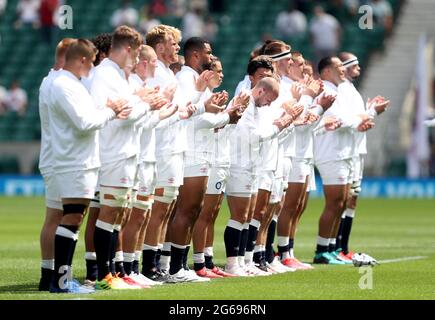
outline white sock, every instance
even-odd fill
[[[123,251],[117,251],[115,254],[115,256],[114,261],[117,262],[123,262],[124,260]]]
[[[261,222],[255,219],[252,219],[250,223],[250,225],[251,225],[257,228],[258,229],[260,229],[261,223]]]
[[[213,247],[205,247],[204,250],[204,255],[206,256],[213,257]]]
[[[158,249],[158,247],[156,246],[152,246],[145,244],[143,244],[142,249],[143,250],[148,250],[157,251]]]
[[[278,236],[278,246],[284,247],[288,245],[289,243],[289,237],[286,237]]]
[[[282,260],[283,260],[287,259],[291,257],[289,253],[290,252],[286,252],[282,253]]]
[[[321,246],[329,246],[329,243],[330,239],[328,238],[324,238],[320,236],[318,236],[317,239],[317,244]]]
[[[239,266],[238,261],[238,257],[227,257],[227,266],[230,268],[235,268]]]
[[[169,270],[170,260],[170,256],[166,256],[162,255],[160,257],[160,261],[161,269],[164,270]]]
[[[347,217],[354,218],[355,216],[355,209],[353,209],[347,208],[344,213],[345,216]]]
[[[205,257],[204,253],[194,253],[192,256],[194,263],[205,263]]]
[[[161,251],[169,251],[170,253],[171,249],[171,244],[173,243],[169,242],[165,242],[163,245],[163,249],[162,247]]]
[[[95,261],[97,260],[96,256],[96,252],[86,252],[85,255],[85,260],[90,260]]]
[[[252,264],[253,260],[253,252],[251,251],[246,251],[245,254],[245,258],[244,256],[245,262],[246,265]]]
[[[109,223],[104,222],[100,220],[97,220],[96,223],[96,227],[97,227],[104,230],[109,232],[113,232],[114,228],[114,225],[113,225]]]
[[[49,259],[45,260],[41,260],[41,268],[45,269],[54,270],[55,262],[55,260],[53,259]]]
[[[135,253],[129,253],[125,252],[123,255],[124,259],[123,261],[128,263],[129,261],[130,263],[134,261],[135,255]]]
[[[238,263],[240,267],[244,268],[245,266],[245,257],[243,256],[238,256]]]

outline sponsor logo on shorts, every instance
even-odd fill
[[[125,178],[121,178],[120,181],[121,183],[126,184],[128,182],[128,178],[124,177]]]
[[[175,180],[176,179],[172,177],[168,179],[168,183],[173,184]]]
[[[146,187],[141,187],[140,190],[140,192],[147,192],[148,190],[148,188]]]
[[[346,177],[341,176],[337,179],[340,181],[346,181],[347,180]]]
[[[245,186],[246,190],[251,190],[252,186],[251,185],[247,185]]]
[[[215,184],[215,188],[218,190],[220,190],[222,187],[222,182],[218,182]]]

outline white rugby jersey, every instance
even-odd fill
[[[185,166],[192,166],[198,164],[205,163],[203,162],[211,163],[213,157],[214,129],[224,127],[230,120],[228,113],[223,113],[215,114],[206,112],[202,114],[191,118],[186,121],[187,125],[186,132],[187,130],[187,148],[185,156]],[[204,101],[208,99],[212,96],[212,92],[207,88],[201,96],[201,101]]]
[[[263,168],[260,170],[277,170],[277,166],[272,164],[276,163],[280,164],[281,158],[286,157],[295,157],[297,152],[296,143],[296,133],[294,125],[292,124],[281,132],[276,139],[273,139],[262,144],[262,164]],[[273,112],[268,114],[272,117],[267,120],[270,123],[281,116],[284,111],[281,107],[282,104],[292,99],[291,91],[292,80],[284,76],[280,80],[280,91],[278,97],[271,105]],[[300,102],[304,104],[306,111],[310,103],[311,103],[312,99],[307,99],[307,96],[302,96]]]
[[[216,129],[214,131],[213,153],[212,156],[212,166],[216,167],[225,168],[229,168],[231,164],[230,145],[230,136],[235,133],[236,124],[227,124],[225,127]],[[228,106],[231,106],[233,104],[234,98],[229,102]]]
[[[291,86],[293,82],[292,80],[284,76],[283,76],[280,82],[280,93],[278,99],[274,103],[281,106],[285,102],[293,98],[291,91]],[[296,157],[296,136],[294,131],[291,131],[283,141],[284,153],[284,157]]]
[[[88,77],[82,77],[81,80],[82,83],[86,88],[90,93],[92,81],[96,67],[92,67],[90,71],[89,72]]]
[[[42,174],[46,174],[52,172],[52,166],[53,162],[52,155],[51,137],[49,125],[50,121],[49,105],[50,91],[51,86],[53,81],[59,74],[60,70],[51,69],[47,76],[42,80],[39,90],[39,111],[41,127],[41,143],[39,159],[39,169]]]
[[[314,122],[308,125],[304,125],[295,127],[296,144],[295,149],[296,153],[295,158],[302,159],[312,159],[314,155],[313,154],[313,130],[317,125],[319,121]],[[300,101],[304,106],[304,113],[301,115],[304,116],[308,111],[308,106],[312,105],[313,99],[311,96],[303,96]],[[317,109],[312,113],[318,114]]]
[[[212,158],[212,166],[215,167],[225,168],[229,168],[231,163],[229,138],[230,134],[234,129],[236,125],[234,124],[229,124],[224,127],[219,129],[215,129],[214,132],[213,153]]]
[[[291,135],[294,137],[289,137],[286,143],[287,148],[286,149],[285,156],[289,157],[302,158],[313,158],[313,142],[312,131],[316,124],[317,123],[312,123],[314,124],[299,126],[295,127],[294,133]],[[299,102],[304,105],[304,111],[302,115],[306,114],[307,111],[313,100],[310,96],[302,96]],[[286,76],[282,76],[282,82],[288,86],[286,90],[290,90],[292,85],[294,81]]]
[[[251,89],[252,84],[250,80],[249,75],[245,75],[244,79],[238,83],[238,84],[236,88],[234,96],[236,96],[240,94],[240,92],[248,90],[252,90]]]
[[[205,109],[203,103],[196,104],[202,94],[195,89],[194,79],[186,74],[186,67],[177,73],[178,78],[174,75],[173,71],[158,59],[155,76],[147,81],[148,86],[153,87],[158,86],[162,90],[173,84],[178,85],[174,96],[173,103],[183,106],[189,101],[197,105],[197,110],[194,115],[204,113]],[[187,151],[187,142],[186,121],[180,121],[178,111],[174,115],[160,122],[155,130],[156,138],[156,156],[169,155]]]
[[[350,95],[350,98],[352,102],[351,108],[352,112],[356,115],[363,114],[367,113],[363,99],[361,95],[350,81],[347,80],[339,86],[339,91],[346,91],[346,93]],[[356,131],[354,135],[355,141],[356,152],[361,155],[362,154],[367,154],[367,143],[366,132],[360,132]]]
[[[260,155],[261,161],[259,162],[258,171],[275,171],[277,170],[279,151],[280,146],[279,141],[279,137],[286,133],[288,134],[288,131],[284,130],[272,138],[262,142],[260,145]],[[267,106],[263,107],[258,110],[260,118],[260,123],[263,125],[268,124],[272,124],[274,120],[280,117],[284,111],[281,107],[276,104],[272,103],[271,106]],[[283,141],[288,138],[285,137],[280,139]],[[281,145],[283,147],[282,142]]]
[[[354,114],[351,109],[352,102],[349,98],[349,95],[329,81],[323,81],[325,90],[328,93],[337,94],[336,98],[333,104],[324,114],[325,117],[332,116],[338,119],[342,122],[342,126],[338,129],[333,131],[326,131],[319,134],[314,134],[314,159],[316,164],[326,163],[325,162],[342,160],[351,158],[356,155],[355,148],[355,140],[354,136],[355,130],[361,122],[361,119]]]
[[[128,119],[124,120],[116,119],[103,128],[100,132],[100,155],[102,164],[127,159],[138,154],[137,139],[135,133],[135,123],[149,111],[150,107],[134,94],[126,78],[125,73],[114,61],[106,58],[96,68],[92,79],[91,90],[91,94],[97,106],[101,108],[105,106],[109,98],[114,101],[121,98],[126,99],[133,109]]]
[[[258,107],[256,107],[253,97],[251,96],[249,104],[247,108],[238,122],[230,136],[231,167],[236,169],[242,169],[256,172],[258,167],[258,163],[262,160],[260,156],[260,144],[276,137],[279,132],[279,128],[271,123],[260,121],[260,117]]]
[[[155,127],[159,124],[160,120],[159,115],[159,110],[148,112],[148,113],[135,123],[135,130],[137,138],[138,157],[137,158],[138,163],[147,162],[156,162],[155,151]],[[137,90],[146,85],[144,81],[136,74],[132,73],[129,77],[129,83],[133,91]]]
[[[51,102],[49,106],[50,119],[49,123],[53,156],[53,171],[57,173],[92,169],[100,167],[99,144],[99,140],[98,129],[102,128],[112,119],[116,116],[114,111],[106,107],[97,109],[92,98],[87,90],[77,77],[68,71],[62,69],[52,83],[50,90],[50,98]]]

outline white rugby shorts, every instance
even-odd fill
[[[104,164],[100,169],[100,176],[99,183],[101,186],[114,187],[132,188],[134,186],[137,168],[137,160],[135,155],[127,159],[123,159]]]
[[[353,174],[352,173],[352,159],[344,159],[346,160],[331,161],[324,163],[318,164],[317,167],[321,176],[323,185],[344,185],[352,183]]]
[[[98,180],[98,168],[94,169],[74,171],[73,172],[57,173],[54,175],[59,193],[62,199],[67,198],[76,198],[93,199],[94,197],[97,184]]]
[[[44,179],[45,191],[45,199],[46,207],[54,209],[64,210],[63,209],[61,198],[58,187],[57,186],[55,177],[53,172],[45,172],[47,173],[42,173],[43,181]]]
[[[137,177],[138,183],[137,193],[140,195],[145,196],[153,195],[156,184],[156,166],[154,162],[143,162],[138,165]]]
[[[184,153],[179,153],[175,154],[167,155],[157,157],[156,168],[157,173],[157,177],[156,188],[165,187],[178,187],[183,184],[184,172]]]

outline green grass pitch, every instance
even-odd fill
[[[137,290],[99,292],[82,298],[128,300],[138,299],[155,300],[178,300],[191,299],[224,300],[239,299],[245,300],[314,299],[435,299],[435,200],[371,200],[361,199],[359,205],[353,227],[350,246],[352,250],[367,253],[381,261],[388,260],[372,269],[372,288],[361,289],[359,284],[369,285],[368,274],[360,273],[358,268],[351,266],[315,266],[315,270],[301,271],[266,277],[219,279],[206,283],[196,283],[171,285],[167,284],[156,288]],[[0,280],[0,299],[66,299],[81,298],[74,295],[41,293],[36,290],[40,274],[39,235],[44,213],[44,198],[12,198],[0,197],[0,268],[2,276]],[[322,206],[322,200],[310,200],[307,210],[302,218],[295,242],[295,253],[303,261],[311,261],[315,246],[318,219]],[[228,216],[228,209],[224,205],[217,223],[215,245],[215,261],[220,265],[224,264],[223,232]],[[74,258],[74,276],[82,282],[85,274],[83,231]],[[408,260],[387,261],[412,257]]]

